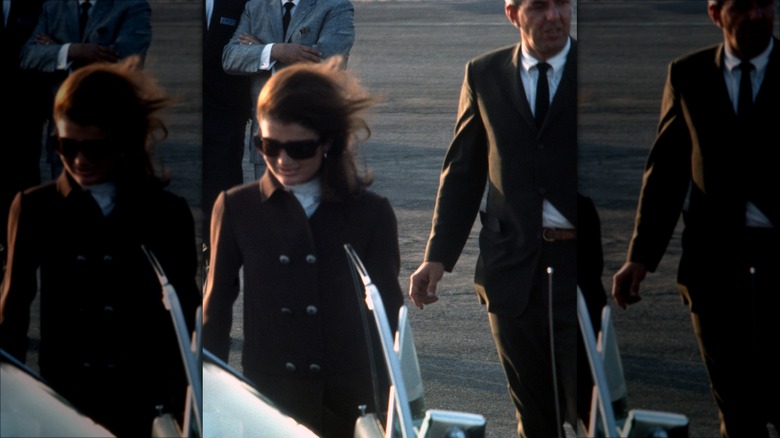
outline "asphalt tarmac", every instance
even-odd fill
[[[348,63],[370,91],[384,97],[367,119],[373,135],[362,147],[362,159],[375,175],[373,190],[390,198],[398,219],[402,264],[399,281],[406,290],[409,276],[421,261],[429,230],[441,162],[452,135],[465,63],[475,55],[519,41],[519,33],[505,18],[501,0],[405,1],[362,1],[355,1],[356,40]],[[707,20],[705,1],[580,0],[573,32],[579,40],[580,163],[579,178],[582,191],[593,198],[601,215],[605,261],[604,286],[610,287],[610,276],[624,262],[644,161],[654,136],[667,63],[676,56],[720,41],[720,31]],[[485,311],[477,302],[471,283],[477,253],[476,227],[453,273],[446,275],[439,288],[440,301],[422,311],[409,308],[429,408],[480,413],[488,419],[488,437],[515,436],[514,409],[510,401],[489,328]],[[692,438],[718,436],[717,414],[686,310],[673,287],[680,247],[677,235],[658,271],[644,282],[643,301],[624,312],[614,306],[615,324],[629,395],[629,407],[687,414]],[[200,84],[201,2],[196,0],[152,0],[154,37],[145,65],[179,101],[166,117],[171,136],[158,149],[157,164],[168,170],[172,179],[170,189],[188,199],[198,225],[203,215],[200,206],[201,89]],[[236,329],[231,333],[240,346],[240,299],[236,306]],[[247,164],[245,180],[254,178]],[[35,347],[29,363],[35,365]]]

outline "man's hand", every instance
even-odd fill
[[[244,33],[246,34],[243,34],[239,35],[238,40],[239,44],[242,45],[257,45],[261,44],[260,40],[253,36],[253,35]]]
[[[47,34],[43,33],[41,34],[36,35],[35,40],[34,40],[36,44],[45,45],[49,45],[60,44],[60,42],[54,38]]]
[[[436,294],[436,286],[443,276],[444,272],[444,265],[439,262],[423,262],[418,269],[414,272],[410,278],[410,288],[409,295],[412,301],[419,309],[423,309],[424,305],[431,304],[439,300]]]
[[[301,62],[318,63],[322,61],[322,56],[321,52],[313,48],[303,45],[295,43],[275,43],[271,50],[271,58],[286,65],[289,65]]]
[[[96,62],[108,62],[113,63],[119,61],[119,55],[117,51],[109,47],[91,43],[72,43],[69,48],[68,54],[68,58],[72,61],[82,64],[90,64]]]
[[[646,275],[646,268],[643,264],[636,262],[626,262],[613,277],[612,296],[620,307],[625,309],[627,305],[633,304],[641,300],[639,292],[639,287]]]

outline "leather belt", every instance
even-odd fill
[[[563,241],[571,240],[576,239],[576,234],[577,234],[575,229],[571,229],[549,228],[545,227],[542,231],[542,236],[543,240],[548,242]]]

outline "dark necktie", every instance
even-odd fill
[[[741,76],[739,88],[738,103],[738,107],[737,114],[741,117],[745,117],[749,114],[753,101],[753,97],[752,84],[750,74],[754,66],[750,62],[744,61],[739,66],[741,72]]]
[[[88,0],[80,5],[81,11],[79,18],[80,34],[83,41],[85,28],[89,17],[89,11],[91,4],[89,0]]]
[[[536,96],[535,109],[535,116],[537,127],[541,126],[549,107],[549,88],[547,75],[547,71],[550,65],[544,62],[540,62],[536,64],[538,71],[538,75]]]
[[[286,41],[287,35],[287,31],[291,16],[291,10],[294,6],[294,3],[291,1],[289,1],[284,4],[285,11],[283,17],[283,30],[284,38]]]

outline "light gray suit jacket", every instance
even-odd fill
[[[49,0],[45,2],[36,28],[22,50],[20,61],[22,69],[46,72],[55,72],[57,67],[57,58],[62,44],[35,44],[35,36],[45,33],[61,43],[91,43],[112,47],[119,52],[120,59],[135,54],[144,58],[151,42],[152,33],[151,24],[151,8],[147,0],[99,0],[95,3],[82,38],[79,31],[79,19],[80,9],[78,0]]]
[[[319,50],[325,58],[335,55],[342,55],[346,60],[354,42],[354,11],[352,3],[348,0],[301,0],[295,9],[289,25],[286,40],[283,35],[282,22],[282,8],[280,0],[250,0],[245,7],[235,33],[223,51],[223,67],[228,74],[253,75],[251,90],[254,110],[259,92],[272,74],[272,70],[260,70],[261,53],[267,44],[284,42],[302,44]],[[240,45],[237,38],[242,34],[251,34],[262,43],[258,45]],[[275,63],[274,70],[284,67],[283,63]]]

